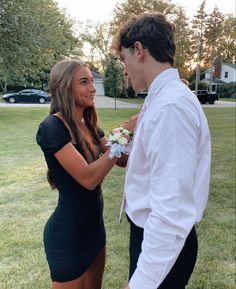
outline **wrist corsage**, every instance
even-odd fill
[[[130,131],[121,127],[111,130],[113,131],[111,132],[108,140],[107,146],[110,146],[110,150],[109,157],[111,159],[115,157],[120,158],[122,153],[126,154],[130,154],[129,153],[131,149],[131,145],[133,136],[133,133]]]

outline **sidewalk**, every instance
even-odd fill
[[[96,96],[95,101],[96,108],[139,108],[142,106],[139,104],[134,104],[117,100],[114,98],[103,96]]]
[[[96,96],[95,100],[95,104],[96,108],[139,108],[142,106],[138,104],[134,104],[121,101],[114,98],[103,96]],[[49,107],[50,105],[49,103],[45,104],[31,103],[18,103],[12,104],[4,102],[0,102],[0,107],[38,107],[36,108],[43,107]]]

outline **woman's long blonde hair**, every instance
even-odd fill
[[[75,100],[72,89],[72,81],[75,71],[83,67],[88,67],[88,65],[82,61],[72,59],[74,60],[63,60],[55,64],[52,69],[50,73],[49,80],[49,89],[51,94],[51,98],[50,115],[55,113],[60,112],[63,118],[70,128],[74,136],[77,143],[81,149],[82,154],[88,163],[90,163],[98,158],[97,152],[94,151],[90,145],[87,139],[85,139],[81,133],[80,128],[77,122],[75,115]],[[94,143],[100,148],[100,143],[98,134],[97,119],[97,115],[95,107],[89,107],[84,110],[83,118],[86,125],[89,130],[92,137]],[[50,171],[48,177],[50,183]]]

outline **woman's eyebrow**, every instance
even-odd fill
[[[91,77],[82,77],[77,79],[79,80],[77,81],[89,80],[89,79],[93,80],[95,78]]]

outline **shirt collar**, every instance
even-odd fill
[[[175,79],[180,79],[179,74],[177,69],[173,68],[168,68],[155,77],[150,86],[149,85],[148,93],[147,97],[145,99],[144,106],[149,105],[152,100],[158,93],[165,84],[169,81]]]

